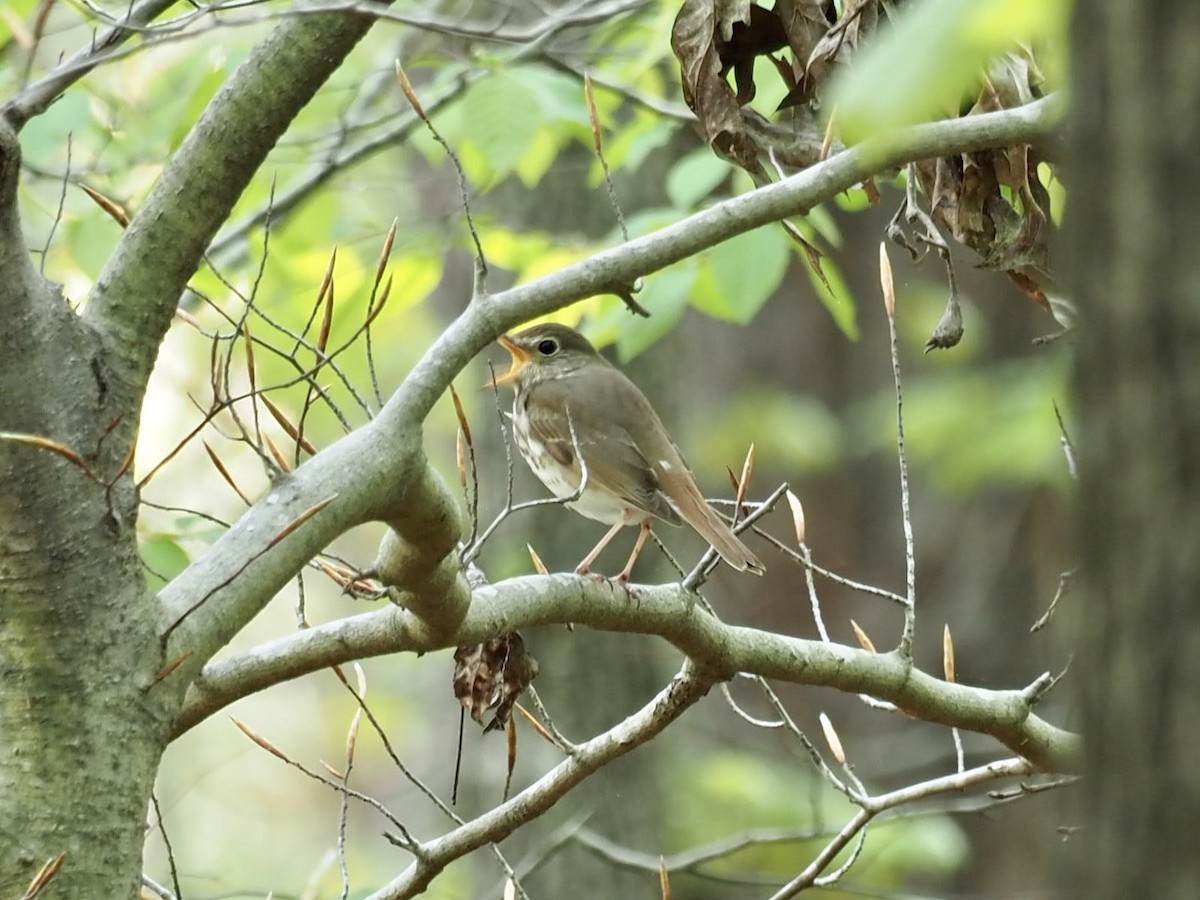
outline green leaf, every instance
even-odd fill
[[[790,262],[789,240],[782,230],[775,226],[766,226],[728,240],[709,251],[702,258],[701,267],[709,276],[698,281],[692,304],[710,316],[743,324],[751,320],[780,285]]]
[[[834,247],[840,247],[843,242],[839,227],[828,210],[824,205],[818,205],[808,211],[807,215],[802,217],[825,242]]]
[[[678,209],[685,211],[692,209],[711,194],[715,188],[728,179],[731,169],[730,165],[716,156],[709,147],[705,146],[686,155],[673,165],[667,176],[666,187],[667,195]]]
[[[1063,34],[1068,8],[1067,0],[927,0],[906,6],[894,25],[857,58],[854,65],[845,68],[832,87],[830,106],[838,108],[838,124],[846,141],[853,142],[900,127],[957,112],[963,96],[978,84],[988,59],[1014,48],[1017,41],[1044,41],[1052,43]]]
[[[668,143],[677,130],[677,126],[673,123],[652,115],[639,111],[630,126],[625,127],[605,141],[605,154],[610,166],[614,169],[624,168],[635,169],[639,167],[650,153]]]
[[[826,287],[803,251],[797,248],[797,253],[804,265],[817,296],[829,312],[840,330],[851,340],[857,340],[859,336],[856,309],[853,296],[838,266],[829,256],[823,256],[821,262],[821,270],[832,291]]]
[[[538,96],[522,81],[503,70],[496,70],[473,84],[467,91],[462,103],[463,136],[486,161],[495,180],[500,181],[513,170],[531,144],[542,123],[542,106]]]
[[[731,460],[741,459],[747,440],[754,440],[759,459],[766,460],[797,477],[813,473],[832,471],[845,460],[845,436],[841,422],[819,399],[805,394],[782,390],[768,383],[758,383],[739,392],[722,408],[714,410],[709,422],[697,423],[696,432],[687,443],[697,471],[718,471]]]
[[[672,329],[679,321],[688,305],[689,295],[697,274],[696,268],[689,266],[675,266],[647,278],[643,289],[637,296],[637,301],[652,313],[649,318],[629,314],[620,331],[617,341],[618,358],[623,362],[627,362],[651,346]]]
[[[157,534],[141,542],[139,552],[147,568],[146,576],[148,585],[155,589],[160,588],[183,571],[190,562],[188,555],[173,538],[165,534]]]
[[[591,145],[591,130],[583,86],[581,82],[560,72],[537,66],[518,66],[506,71],[507,76],[513,84],[520,86],[528,102],[535,102],[543,119],[548,122],[576,126],[587,135],[588,146]],[[603,112],[606,104],[611,105],[600,92],[596,92],[596,103]]]
[[[527,188],[535,188],[557,158],[561,148],[561,142],[552,127],[544,125],[539,128],[515,167],[516,174]]]

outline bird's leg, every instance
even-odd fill
[[[625,567],[615,580],[620,583],[625,583],[629,581],[634,564],[639,557],[642,549],[651,532],[651,523],[648,518],[641,523],[638,536],[631,554]]]
[[[583,560],[577,567],[575,571],[575,575],[585,575],[589,574],[591,565],[603,550],[611,541],[622,527],[629,523],[621,519],[611,527],[609,531]]]

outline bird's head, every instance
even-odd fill
[[[604,360],[584,336],[569,327],[555,323],[543,323],[513,334],[502,335],[497,341],[511,354],[511,365],[509,371],[495,378],[495,385],[530,384],[563,376],[589,364]]]

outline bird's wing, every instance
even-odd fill
[[[658,475],[642,451],[631,438],[623,420],[628,411],[618,405],[616,414],[601,421],[589,404],[577,403],[578,409],[572,409],[563,386],[557,379],[537,385],[538,402],[527,405],[527,413],[532,434],[560,464],[568,467],[578,476],[582,470],[577,455],[582,455],[586,465],[589,484],[605,489],[630,506],[673,524],[680,524],[682,519],[660,488]],[[613,407],[602,403],[601,408],[613,413]]]

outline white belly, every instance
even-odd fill
[[[548,453],[542,443],[532,436],[525,410],[516,402],[513,409],[513,430],[521,455],[537,478],[559,499],[570,497],[579,490],[580,473],[563,466]],[[581,497],[565,505],[583,516],[611,525],[621,521],[628,523],[639,522],[647,516],[639,510],[634,510],[607,491],[588,485]]]

